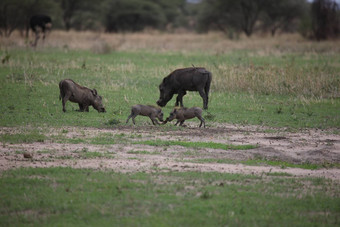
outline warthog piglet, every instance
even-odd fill
[[[127,124],[130,118],[132,118],[133,124],[135,124],[135,120],[134,120],[137,115],[146,116],[148,116],[151,120],[153,124],[154,125],[159,123],[156,118],[158,118],[162,123],[163,121],[163,113],[161,109],[161,108],[150,105],[142,105],[138,104],[131,107],[131,113],[128,117],[126,121]]]
[[[173,120],[173,119],[177,119],[176,126],[179,122],[181,127],[182,126],[185,120],[190,119],[197,117],[201,122],[199,126],[200,127],[201,127],[203,123],[204,128],[205,126],[205,122],[203,117],[202,116],[202,109],[198,107],[187,108],[183,107],[179,108],[175,107],[172,112],[171,112],[169,117],[165,120],[164,124]]]

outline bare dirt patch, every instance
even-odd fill
[[[44,142],[15,144],[3,143],[0,148],[0,171],[21,167],[53,167],[57,166],[79,168],[108,169],[121,172],[183,171],[199,171],[204,172],[213,171],[227,173],[256,174],[260,175],[268,173],[287,173],[293,176],[309,177],[324,177],[340,181],[340,168],[326,168],[328,164],[340,164],[340,137],[337,130],[324,130],[308,129],[297,132],[291,132],[284,129],[275,129],[263,127],[221,124],[208,128],[197,128],[196,124],[189,122],[189,126],[185,128],[169,128],[149,126],[123,126],[101,129],[72,127],[51,129],[46,134],[48,138],[62,134],[64,138],[97,138],[106,137],[109,141],[112,136],[112,144],[72,143],[65,141],[59,142],[52,139]],[[244,144],[258,145],[256,149],[242,150],[228,150],[205,148],[190,148],[179,146],[151,146],[134,143],[139,141],[156,139],[163,140],[202,142],[212,142],[239,145]],[[312,164],[325,165],[325,168],[313,170],[298,168],[283,168],[279,166],[271,166],[264,162],[258,166],[241,164],[238,162],[252,159],[261,160],[281,161],[296,164],[308,163]],[[0,128],[0,133],[20,133],[20,128]],[[34,158],[24,158],[23,152],[30,152]],[[228,164],[219,160],[230,160]]]

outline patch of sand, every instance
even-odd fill
[[[312,170],[297,168],[283,168],[276,166],[270,166],[264,163],[258,166],[239,164],[218,163],[204,160],[229,160],[235,163],[242,160],[259,159],[281,161],[298,164],[307,163],[323,164],[340,163],[340,136],[329,130],[325,131],[312,129],[295,132],[290,132],[283,129],[271,129],[262,127],[221,124],[208,128],[197,128],[197,124],[190,124],[185,128],[180,128],[173,130],[165,130],[161,127],[147,126],[121,126],[110,129],[81,128],[71,127],[64,129],[63,134],[66,138],[89,138],[104,135],[122,135],[131,141],[150,140],[154,139],[211,142],[231,144],[250,144],[257,145],[257,148],[248,150],[227,150],[204,148],[187,148],[179,146],[151,146],[131,143],[127,142],[110,145],[96,145],[84,143],[77,144],[46,142],[41,143],[3,144],[0,148],[0,171],[21,167],[54,167],[58,166],[78,168],[86,168],[106,170],[112,170],[120,172],[184,171],[215,172],[262,175],[269,173],[286,173],[298,177],[322,177],[340,181],[340,168],[327,168]],[[15,128],[0,128],[0,133],[17,133],[21,129]],[[33,153],[33,159],[28,159],[23,157],[23,152]],[[62,129],[51,129],[51,134],[57,134]],[[96,155],[86,155],[92,152]]]

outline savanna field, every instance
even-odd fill
[[[30,41],[14,33],[9,39],[0,37],[0,143],[0,226],[89,225],[120,226],[339,226],[340,218],[340,41],[315,42],[306,40],[297,35],[261,36],[231,40],[219,33],[199,34],[167,34],[155,32],[116,34],[53,31],[34,50],[28,45]],[[209,109],[202,112],[207,128],[200,128],[198,119],[187,120],[186,127],[176,127],[173,122],[154,127],[148,117],[137,116],[135,127],[131,122],[124,124],[134,104],[155,104],[159,97],[158,84],[175,69],[192,66],[206,67],[213,75],[209,98]],[[62,111],[58,83],[67,77],[84,86],[96,89],[102,97],[107,113],[99,113],[91,107],[89,112],[79,112],[77,103],[66,102],[66,114]],[[183,99],[184,105],[190,107],[203,105],[202,99],[197,92],[188,92]],[[174,107],[175,97],[163,109],[165,119]]]

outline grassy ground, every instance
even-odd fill
[[[9,50],[10,62],[1,65],[0,77],[1,113],[0,126],[33,125],[39,126],[46,125],[59,126],[68,125],[77,126],[110,127],[114,124],[124,123],[130,111],[130,106],[138,103],[145,104],[155,104],[159,96],[158,86],[162,79],[174,69],[194,65],[207,67],[213,74],[213,84],[211,89],[209,111],[204,113],[208,124],[212,122],[224,122],[242,124],[255,124],[282,127],[300,128],[305,127],[321,128],[340,127],[340,120],[338,112],[340,107],[339,92],[340,82],[339,67],[340,57],[336,55],[321,54],[313,56],[300,54],[291,54],[280,56],[257,56],[250,50],[244,50],[216,56],[212,54],[192,53],[158,53],[145,51],[129,52],[115,52],[104,55],[97,55],[87,51],[64,51],[49,49],[37,51]],[[67,113],[62,113],[58,85],[59,81],[66,78],[71,78],[82,85],[97,89],[100,95],[104,96],[104,103],[107,110],[107,114],[98,114],[92,107],[90,113],[79,113],[74,111],[79,107],[75,104],[67,103]],[[202,98],[195,92],[190,92],[184,98],[184,105],[189,106],[202,106]],[[174,99],[164,108],[165,116],[169,113],[174,104]],[[138,119],[137,122],[149,121],[146,119]],[[3,50],[0,55],[5,55]]]
[[[0,180],[1,184],[0,193],[0,222],[6,226],[32,225],[36,226],[57,225],[79,226],[90,225],[113,226],[198,226],[220,226],[224,225],[239,226],[285,226],[289,223],[294,223],[294,226],[336,226],[339,222],[339,185],[327,180],[318,178],[293,179],[276,175],[270,176],[254,176],[190,172],[186,173],[122,174],[111,172],[102,172],[84,169],[80,170],[60,168],[40,169],[21,169],[9,171],[3,174]]]
[[[8,143],[16,144],[52,141],[56,143],[111,144],[118,143],[124,145],[125,137],[98,135],[90,139],[82,137],[67,138],[62,135],[48,135],[49,128],[78,127],[112,128],[124,125],[132,104],[155,104],[159,96],[158,86],[162,79],[175,69],[192,65],[205,67],[213,73],[209,110],[204,112],[207,126],[211,128],[221,123],[260,125],[276,127],[287,127],[291,130],[306,128],[330,129],[338,136],[340,125],[340,57],[339,42],[312,43],[293,36],[285,36],[274,39],[262,37],[230,41],[217,34],[200,35],[132,34],[120,34],[68,33],[56,32],[46,39],[46,45],[33,50],[25,46],[25,42],[19,36],[0,40],[0,127],[18,127],[18,133],[1,132],[0,140],[4,149]],[[285,173],[269,173],[261,176],[233,174],[189,172],[183,173],[159,171],[156,166],[153,173],[136,173],[126,174],[109,171],[63,168],[26,168],[0,172],[0,225],[9,226],[32,225],[36,226],[59,225],[82,226],[86,225],[169,226],[287,226],[290,222],[296,226],[339,226],[339,182],[320,178],[297,178]],[[98,113],[91,107],[89,113],[77,112],[78,105],[68,102],[64,114],[59,97],[58,81],[69,77],[82,85],[96,89],[103,98],[108,113]],[[204,142],[141,140],[133,138],[136,143],[163,146],[176,145],[193,148],[252,149],[257,145],[234,145]],[[189,92],[184,98],[184,106],[202,106],[202,100],[196,92]],[[87,152],[85,145],[83,156],[94,159],[107,155],[114,159],[114,153]],[[137,126],[151,125],[149,118],[137,117]],[[166,117],[170,113],[175,101],[171,100],[163,110]],[[289,163],[267,161],[267,165],[291,167]],[[129,154],[157,154],[151,151],[131,150]],[[240,162],[249,165],[263,163],[264,159]],[[195,161],[208,163],[212,160],[197,157]],[[163,130],[185,130],[166,125]],[[233,159],[219,159],[224,163],[235,163]]]

